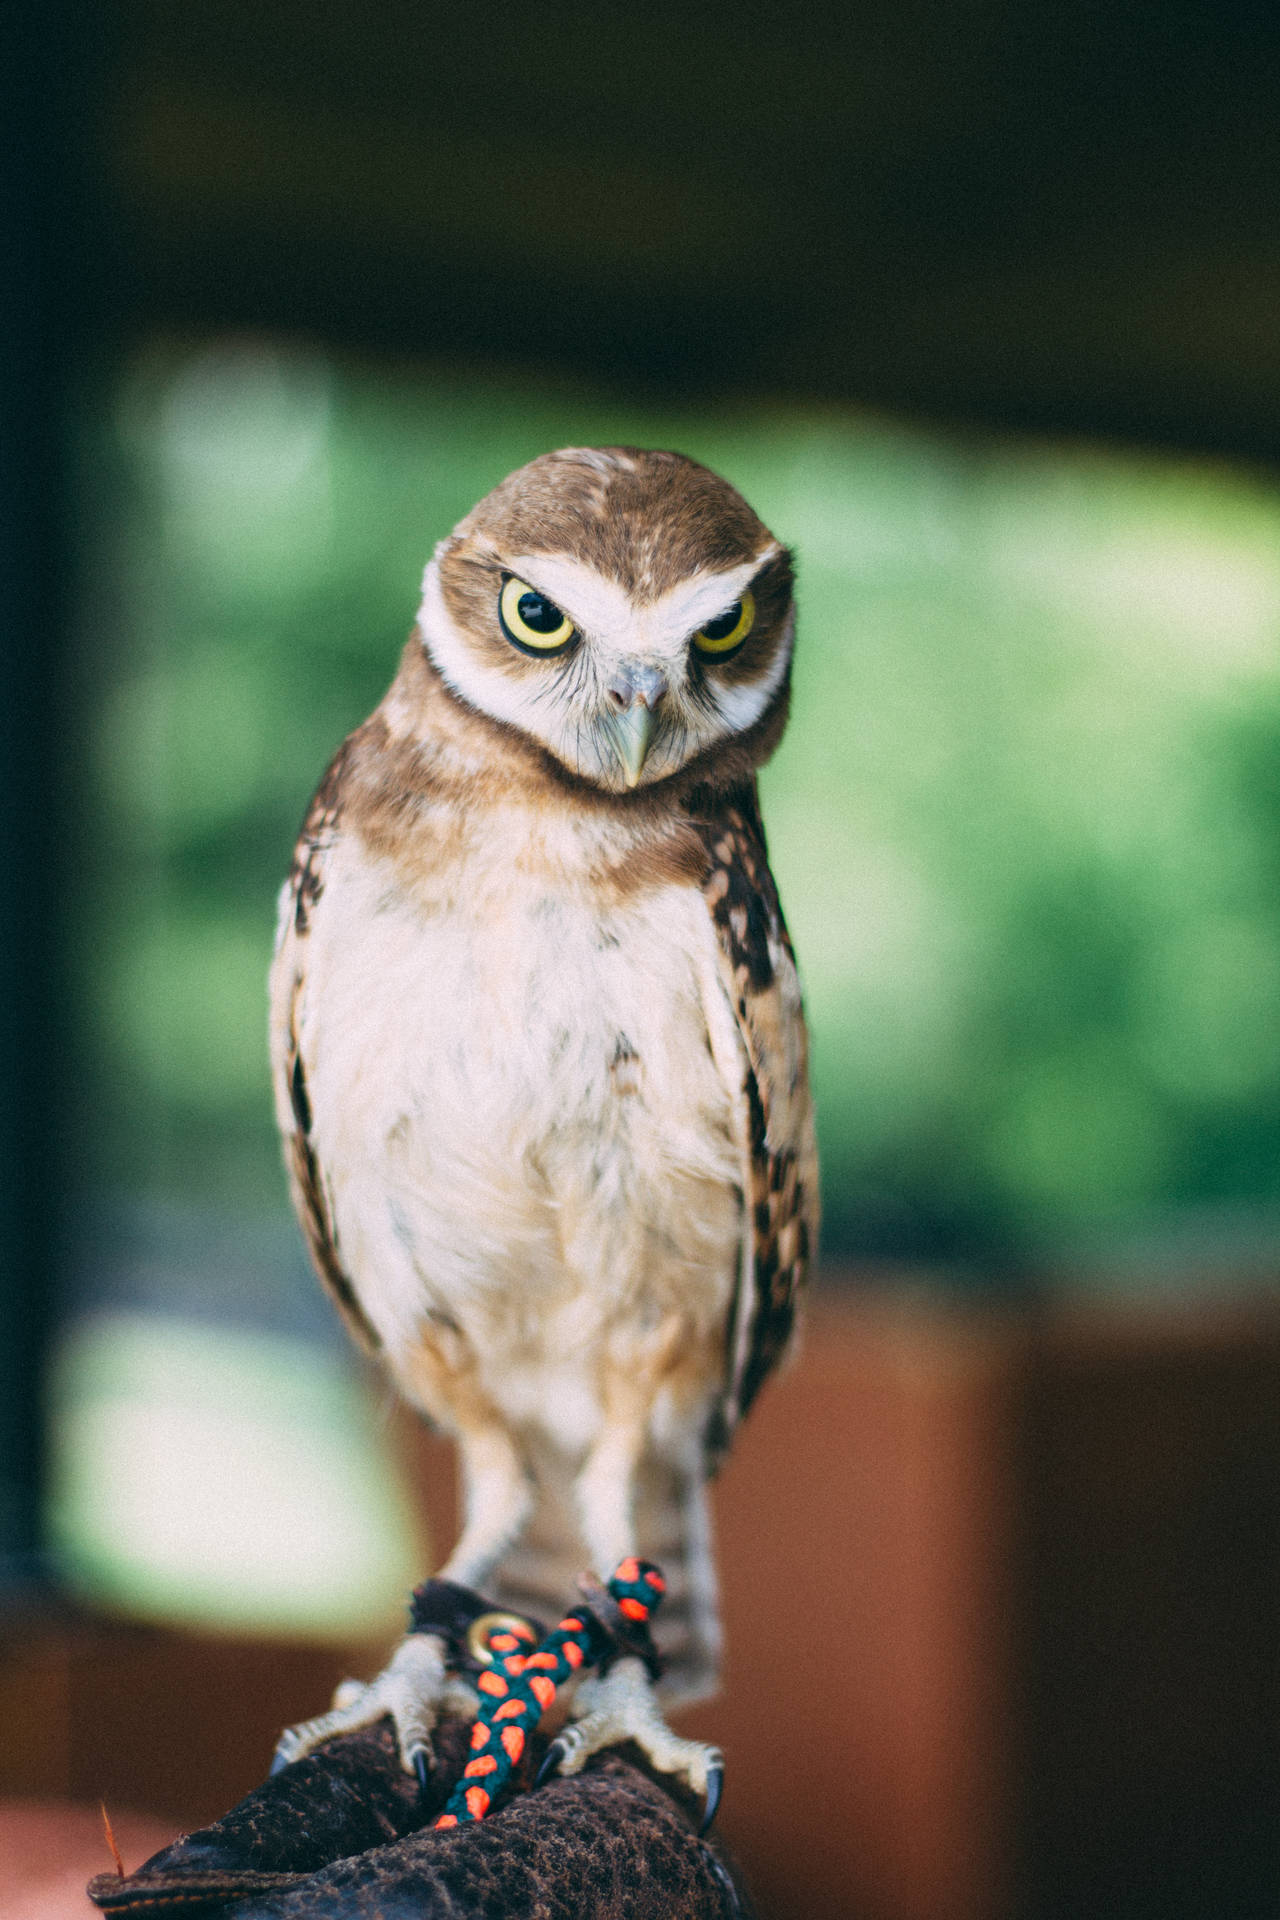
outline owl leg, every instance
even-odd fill
[[[336,1690],[331,1711],[285,1730],[277,1745],[271,1772],[305,1756],[326,1740],[370,1725],[387,1715],[393,1722],[402,1766],[427,1785],[431,1755],[431,1733],[441,1708],[473,1719],[477,1709],[476,1695],[461,1678],[447,1671],[445,1642],[431,1633],[410,1633],[399,1644],[385,1668],[371,1682],[345,1681]],[[526,1521],[532,1499],[525,1465],[505,1429],[494,1419],[458,1432],[464,1479],[465,1520],[460,1539],[438,1578],[474,1588],[482,1585]]]
[[[581,1531],[594,1571],[602,1579],[622,1560],[636,1553],[635,1493],[638,1474],[647,1447],[654,1403],[688,1343],[689,1331],[684,1315],[672,1312],[647,1333],[616,1341],[602,1367],[599,1383],[601,1418],[599,1433],[576,1477],[574,1492]]]
[[[582,1534],[595,1567],[603,1577],[638,1550],[635,1535],[635,1482],[647,1439],[652,1402],[684,1337],[684,1323],[674,1318],[607,1380],[602,1433],[578,1476],[576,1491]],[[542,1772],[577,1773],[592,1755],[609,1745],[630,1740],[640,1747],[655,1770],[680,1776],[705,1805],[701,1831],[709,1826],[719,1802],[723,1780],[723,1757],[717,1748],[677,1736],[665,1720],[643,1661],[626,1656],[614,1662],[606,1675],[584,1679],[577,1688],[577,1714],[549,1748]]]
[[[457,1543],[437,1578],[481,1589],[526,1525],[532,1506],[532,1492],[527,1465],[505,1426],[495,1419],[458,1434],[464,1489],[464,1526]]]

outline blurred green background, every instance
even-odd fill
[[[931,432],[848,410],[763,405],[652,409],[601,387],[362,365],[263,339],[157,346],[133,359],[90,438],[99,549],[83,648],[93,679],[87,777],[98,848],[80,967],[94,1112],[92,1185],[102,1196],[283,1224],[287,1210],[270,1115],[264,1043],[264,981],[277,891],[306,800],[335,745],[375,704],[394,669],[430,547],[503,473],[551,445],[613,441],[674,446],[725,473],[799,555],[800,636],[792,726],[763,782],[767,827],[810,1006],[825,1189],[824,1251],[832,1261],[923,1263],[958,1285],[996,1284],[1029,1267],[1073,1271],[1180,1239],[1183,1255],[1207,1232],[1217,1251],[1273,1245],[1280,1212],[1280,486],[1227,464]]]

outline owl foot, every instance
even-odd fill
[[[677,1736],[664,1720],[643,1662],[632,1657],[619,1660],[605,1676],[582,1680],[577,1692],[581,1715],[565,1727],[549,1747],[537,1780],[539,1785],[554,1772],[569,1776],[578,1773],[593,1754],[612,1744],[630,1740],[639,1746],[656,1772],[677,1774],[704,1803],[699,1832],[705,1834],[716,1814],[723,1786],[724,1763],[718,1748]]]
[[[473,1719],[477,1709],[476,1695],[462,1680],[446,1669],[446,1643],[435,1635],[419,1632],[408,1635],[398,1646],[384,1670],[368,1683],[346,1680],[336,1690],[331,1711],[286,1729],[277,1743],[270,1773],[305,1757],[326,1740],[370,1725],[388,1715],[394,1726],[401,1763],[406,1772],[415,1773],[424,1789],[428,1786],[432,1750],[430,1736],[441,1707]]]

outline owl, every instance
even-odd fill
[[[515,1610],[556,1618],[583,1567],[602,1577],[633,1553],[661,1564],[669,1589],[656,1634],[665,1669],[657,1690],[635,1658],[579,1684],[576,1713],[555,1751],[566,1773],[607,1742],[630,1738],[714,1805],[723,1771],[718,1753],[669,1729],[664,1706],[705,1695],[715,1682],[720,1639],[706,1481],[764,1380],[788,1348],[816,1225],[816,1166],[802,998],[761,830],[755,775],[783,735],[795,632],[792,558],[731,485],[677,453],[610,447],[553,451],[510,474],[438,546],[426,569],[417,621],[383,703],[341,746],[310,805],[283,897],[271,987],[272,1073],[293,1198],[316,1267],[351,1329],[413,1407],[457,1443],[464,1524],[441,1575]],[[341,1687],[334,1710],[283,1734],[277,1760],[297,1759],[328,1736],[391,1715],[403,1764],[423,1776],[439,1709],[468,1704],[436,1638],[409,1635],[372,1682]]]

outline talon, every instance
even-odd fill
[[[707,1773],[704,1808],[701,1821],[697,1830],[699,1837],[706,1834],[715,1819],[722,1795],[725,1769],[722,1760],[709,1765]]]
[[[557,1737],[550,1744],[540,1766],[534,1782],[534,1790],[540,1788],[553,1774],[557,1773],[568,1754],[568,1745],[561,1737]]]
[[[418,1781],[420,1791],[425,1795],[430,1790],[430,1756],[428,1748],[422,1744],[417,1744],[409,1750],[407,1757]]]
[[[290,1764],[290,1755],[278,1745],[271,1760],[268,1778],[273,1777]]]

